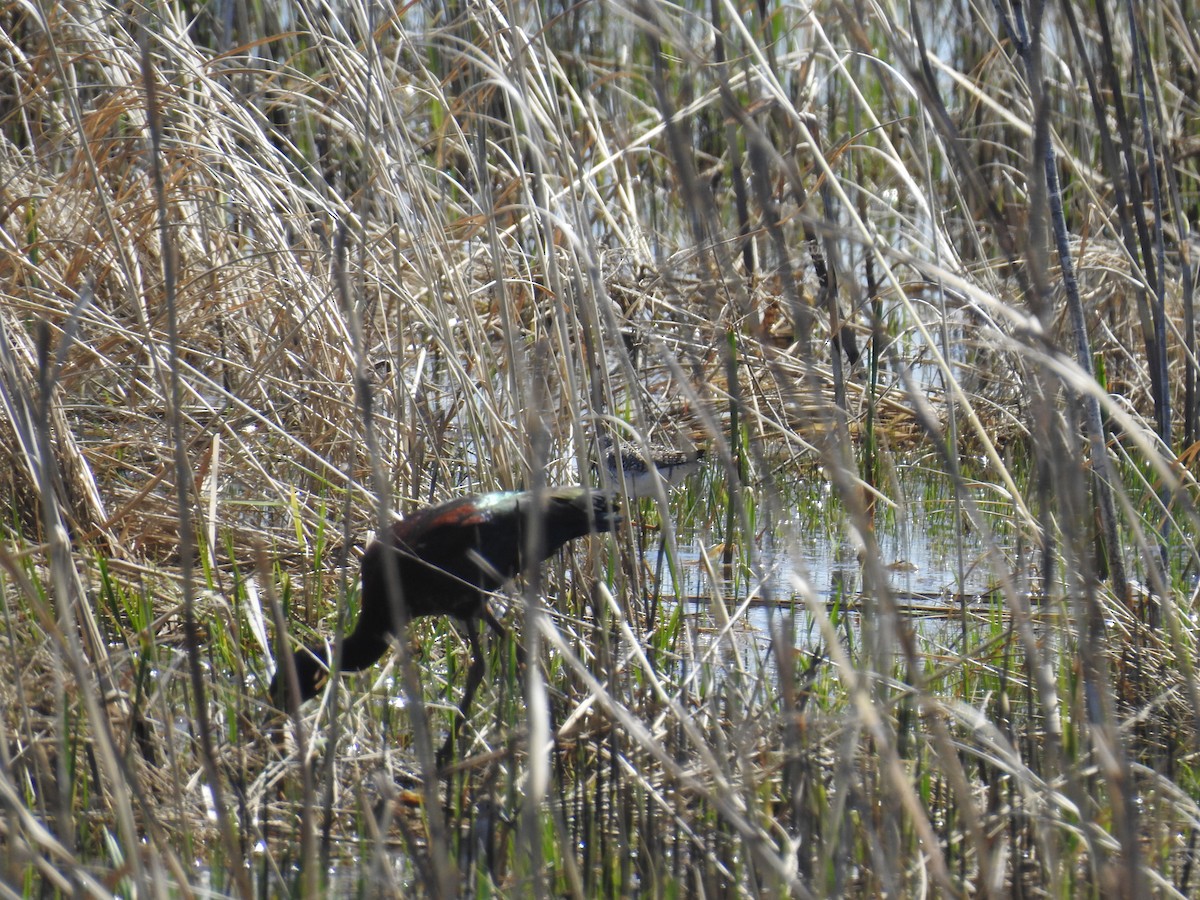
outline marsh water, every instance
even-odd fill
[[[735,545],[730,566],[722,565],[724,543],[700,527],[679,534],[677,564],[672,565],[661,530],[638,523],[638,551],[650,594],[635,615],[645,626],[664,621],[682,602],[693,658],[724,659],[717,667],[725,670],[733,658],[748,671],[773,672],[773,646],[778,636],[789,636],[798,654],[825,654],[832,636],[826,624],[834,624],[837,642],[852,652],[870,634],[879,614],[878,591],[865,590],[859,545],[830,487],[813,471],[795,480],[792,493],[773,515],[758,511],[765,520],[750,551]],[[918,465],[896,468],[899,502],[881,514],[873,537],[887,576],[889,592],[919,647],[932,658],[952,659],[981,635],[1007,623],[1008,617],[996,590],[999,575],[988,567],[1003,559],[1007,575],[1018,568],[1012,539],[998,518],[991,539],[1001,552],[988,554],[985,538],[969,527],[948,486],[925,475]],[[692,497],[672,497],[673,514],[685,522]],[[653,504],[634,511],[654,520]],[[991,490],[985,483],[973,482],[981,494]]]

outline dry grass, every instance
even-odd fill
[[[991,5],[870,6],[830,0],[810,10],[641,6],[515,7],[338,7],[121,8],[82,2],[0,11],[0,475],[3,620],[0,624],[0,880],[19,892],[272,894],[333,892],[538,895],[1189,895],[1200,792],[1193,770],[1200,692],[1195,676],[1196,388],[1189,221],[1196,205],[1196,31],[1186,3],[1168,0],[1137,23],[1148,81],[1124,84],[1119,116],[1106,78],[1135,71],[1124,7],[1107,23],[1075,2],[1024,10],[1046,37],[1023,48]],[[591,480],[597,430],[624,422],[636,436],[709,445],[711,467],[668,505],[632,509],[623,535],[585,542],[545,571],[540,593],[513,588],[506,614],[540,665],[519,671],[511,646],[489,643],[492,670],[451,774],[437,777],[426,745],[447,727],[468,651],[446,623],[421,624],[390,661],[328,694],[277,747],[264,734],[277,613],[299,640],[333,633],[353,616],[356,551],[388,513],[471,492]],[[930,639],[905,611],[877,537],[898,531],[953,546],[956,629]],[[721,548],[699,563],[708,597],[699,612],[661,589],[684,544]],[[849,560],[839,570],[767,579],[776,551],[797,560],[817,533]],[[967,569],[986,572],[991,604],[966,604]],[[773,611],[766,631],[747,628],[749,609],[764,599]],[[1072,36],[1072,14],[1086,27],[1089,72]],[[408,658],[422,674],[421,705],[402,673]],[[939,524],[910,521],[915,509],[935,510]]]

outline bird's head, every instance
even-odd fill
[[[292,655],[298,682],[300,704],[315,697],[324,689],[329,676],[324,648],[312,647],[304,647]],[[282,660],[271,682],[270,695],[273,705],[280,710],[289,710],[288,689],[289,679],[286,660]]]

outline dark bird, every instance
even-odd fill
[[[540,492],[500,492],[462,498],[418,511],[393,525],[384,540],[378,539],[367,548],[362,561],[360,614],[353,630],[342,641],[341,671],[360,671],[374,664],[388,649],[390,636],[400,633],[403,623],[420,616],[449,615],[464,620],[473,656],[459,713],[464,720],[485,668],[475,620],[482,617],[499,636],[506,632],[488,607],[488,596],[529,566],[544,561],[570,541],[592,533],[613,532],[621,520],[614,497],[585,487],[562,487]],[[328,661],[324,645],[314,645],[293,654],[301,702],[317,696],[327,679]],[[286,709],[286,670],[281,666],[271,684],[271,697],[278,709]],[[526,558],[529,529],[534,515],[541,515],[541,543],[536,559]]]
[[[633,498],[650,497],[655,495],[655,481],[659,477],[669,486],[679,483],[687,476],[698,469],[705,455],[704,449],[681,450],[673,448],[650,445],[648,457],[637,445],[630,444],[619,449],[611,444],[604,447],[604,461],[613,484],[619,488],[621,482],[617,471],[623,470],[626,495]]]

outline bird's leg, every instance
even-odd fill
[[[468,639],[472,654],[472,663],[468,672],[467,681],[460,707],[460,719],[465,722],[475,693],[484,676],[486,664],[479,638],[478,629],[475,620],[470,618],[467,622]]]
[[[484,676],[486,664],[479,639],[476,621],[472,618],[466,620],[467,635],[472,654],[472,662],[468,672],[467,680],[457,719],[438,755],[438,767],[444,767],[452,757],[454,740],[458,731],[465,722],[476,691]],[[490,623],[495,621],[489,612],[484,615],[490,619]]]
[[[498,638],[502,639],[507,636],[507,631],[503,625],[497,619],[486,602],[481,606],[481,615],[485,621],[492,629],[496,634]],[[516,647],[517,660],[519,665],[524,666],[526,661],[523,647],[519,643]]]

